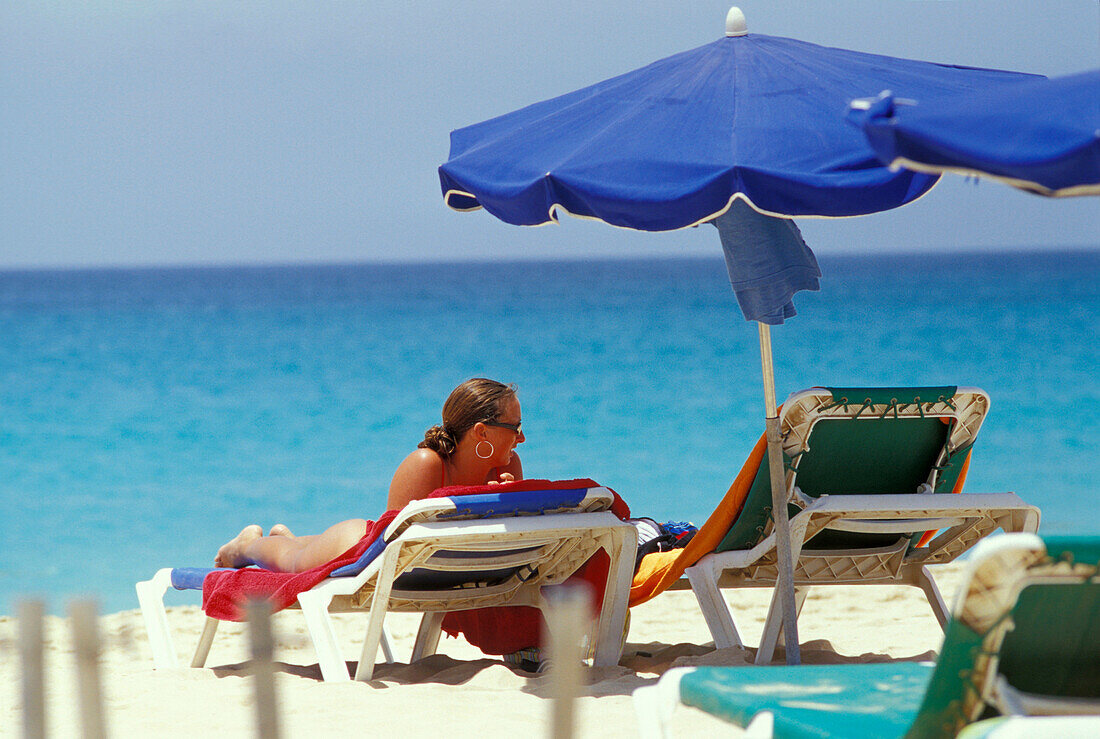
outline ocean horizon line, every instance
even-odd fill
[[[392,267],[414,267],[499,265],[625,263],[648,263],[722,260],[720,247],[711,252],[624,254],[597,254],[589,257],[571,256],[558,258],[546,257],[506,257],[484,256],[461,259],[386,259],[338,260],[258,261],[131,263],[113,263],[90,265],[20,265],[0,266],[0,274],[57,273],[212,271],[264,270]],[[861,259],[968,258],[1005,256],[1016,257],[1073,256],[1100,255],[1100,243],[1093,245],[1062,245],[1043,248],[1032,246],[1014,246],[991,249],[975,247],[929,251],[854,251],[815,253],[820,261]]]

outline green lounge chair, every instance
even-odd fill
[[[894,663],[785,667],[701,667],[669,670],[655,686],[638,689],[634,695],[642,736],[665,736],[673,708],[681,702],[746,728],[750,736],[801,737],[952,737],[966,729],[966,736],[1100,736],[1100,618],[1100,538],[1044,540],[1033,534],[1011,534],[982,542],[974,552],[936,663]],[[1063,716],[1060,720],[1024,718],[1037,716]],[[976,722],[996,716],[1013,718]]]
[[[942,628],[948,621],[948,610],[926,566],[952,561],[995,530],[1036,532],[1040,512],[1013,494],[950,494],[960,488],[971,450],[990,404],[988,396],[978,388],[922,387],[917,388],[816,388],[795,393],[786,400],[780,417],[796,589],[796,606],[800,611],[810,587],[834,584],[906,584],[921,588]],[[718,649],[742,644],[721,588],[773,587],[777,576],[776,539],[772,530],[770,480],[765,456],[740,512],[715,550],[684,571]],[[782,613],[777,598],[773,598],[755,663],[768,664],[781,633]],[[940,532],[924,544],[921,537],[928,531]]]

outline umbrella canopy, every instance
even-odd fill
[[[824,47],[800,40],[734,31],[724,38],[614,78],[451,133],[450,159],[438,169],[445,200],[455,210],[485,209],[502,220],[517,225],[537,225],[556,220],[557,210],[623,227],[651,231],[675,230],[709,220],[726,210],[734,197],[741,196],[762,213],[785,216],[855,216],[898,207],[920,196],[935,184],[936,176],[883,167],[860,133],[841,118],[851,100],[873,90],[890,89],[911,99],[952,93],[965,94],[1014,85],[1031,75],[929,63]]]
[[[973,95],[931,96],[909,100],[910,94],[884,92],[878,99],[853,101],[850,117],[861,124],[867,139],[882,161],[892,166],[933,173],[952,172],[988,176],[1038,194],[1056,196],[1100,194],[1100,69],[1048,80],[1044,79]]]

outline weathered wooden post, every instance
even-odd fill
[[[278,712],[274,681],[274,665],[273,661],[274,643],[271,621],[271,608],[268,600],[258,599],[249,602],[247,609],[247,616],[249,624],[251,652],[251,670],[254,688],[257,726],[257,736],[263,739],[276,739],[280,736]]]

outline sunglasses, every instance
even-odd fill
[[[491,426],[503,428],[510,430],[517,434],[521,434],[522,421],[513,424],[496,421],[484,421],[483,423],[487,426]]]

